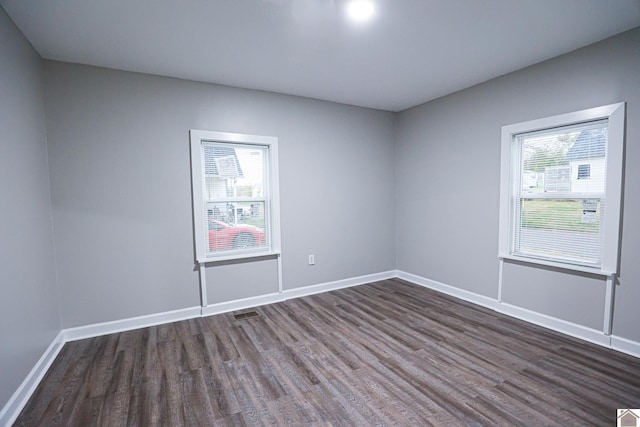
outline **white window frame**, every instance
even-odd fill
[[[278,152],[278,141],[276,137],[214,131],[196,130],[190,129],[192,193],[195,249],[196,261],[201,264],[213,262],[260,257],[275,255],[280,255],[280,218]],[[270,215],[266,218],[269,236],[268,246],[259,248],[247,248],[235,250],[230,252],[210,253],[205,249],[207,245],[204,214],[205,198],[205,193],[202,152],[202,142],[228,143],[234,146],[242,145],[267,147],[267,180],[264,184],[266,202],[269,206]]]
[[[618,267],[621,210],[625,116],[625,103],[617,103],[515,124],[502,127],[500,200],[499,223],[499,258],[549,266],[570,270],[586,272],[604,276],[616,275]],[[520,134],[599,120],[608,119],[608,141],[606,166],[607,174],[605,191],[606,211],[601,227],[603,233],[601,267],[592,267],[533,257],[527,257],[514,254],[514,235],[517,222],[515,204],[515,197],[520,169],[518,142],[516,136]]]

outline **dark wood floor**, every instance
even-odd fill
[[[155,425],[171,426],[242,425],[323,425],[346,426],[390,425],[487,425],[616,425],[616,408],[640,408],[640,359],[585,343],[398,280],[390,280],[255,308],[259,316],[235,321],[233,313],[189,320],[79,341],[67,343],[15,424],[28,426]]]

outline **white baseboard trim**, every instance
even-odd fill
[[[640,358],[640,342],[634,341],[624,338],[613,335],[611,337],[611,348],[624,353]]]
[[[292,299],[330,291],[355,286],[366,284],[389,279],[397,277],[397,273],[394,269],[389,271],[366,275],[314,285],[297,288],[289,289],[283,292],[285,299]]]
[[[171,322],[200,317],[201,313],[201,308],[199,306],[165,312],[106,322],[76,327],[62,330],[65,342],[95,337],[113,333],[117,333]]]
[[[425,287],[475,304],[495,310],[499,304],[497,300],[495,299],[478,294],[458,288],[433,280],[402,271],[397,271],[397,277],[417,285]]]
[[[567,335],[605,347],[610,347],[610,337],[606,335],[600,330],[590,328],[564,320],[516,306],[503,302],[498,307],[496,311],[518,319],[562,333]]]
[[[0,411],[0,426],[9,426],[13,424],[49,368],[64,345],[64,336],[61,330],[57,335],[34,366],[4,407]]]
[[[220,314],[274,303],[301,297],[330,291],[374,282],[389,279],[396,277],[396,271],[392,270],[384,272],[344,279],[320,284],[285,290],[281,293],[273,293],[260,296],[241,299],[227,302],[212,304],[202,308],[202,316],[206,316]]]

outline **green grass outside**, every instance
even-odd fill
[[[529,199],[523,199],[521,208],[522,222],[523,227],[553,230],[558,230],[591,233],[599,233],[600,211],[600,204],[597,205],[596,220],[594,223],[582,223],[583,211],[582,200]]]

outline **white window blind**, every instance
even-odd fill
[[[192,177],[196,250],[196,256],[200,262],[215,260],[260,256],[266,253],[277,253],[279,241],[277,182],[277,147],[275,138],[240,134],[200,131],[191,131]]]
[[[269,228],[268,224],[269,212],[268,193],[265,189],[268,152],[266,147],[253,145],[237,145],[208,141],[201,144],[205,174],[204,178],[205,200],[203,216],[207,230],[206,237],[207,242],[206,251],[210,253],[256,247],[269,247]]]
[[[615,274],[617,270],[621,206],[624,135],[624,102],[502,127],[499,257],[607,275]]]
[[[516,136],[519,158],[519,186],[514,198],[516,219],[514,238],[514,254],[540,257],[582,265],[600,267],[602,256],[602,221],[605,214],[606,155],[607,151],[608,121],[604,120],[541,131],[523,133]],[[590,168],[590,177],[586,180],[584,170]]]

